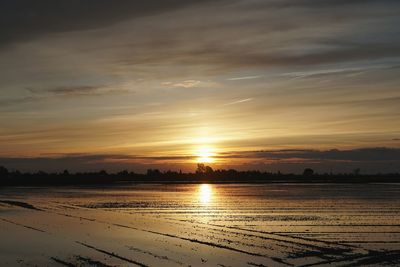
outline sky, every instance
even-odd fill
[[[210,1],[161,0],[5,0],[0,2],[0,164],[12,169],[58,171],[67,168],[74,171],[105,169],[113,171],[123,169],[141,172],[149,168],[193,171],[197,162],[204,162],[216,168],[256,169],[269,171],[300,172],[306,167],[312,167],[321,172],[353,171],[356,167],[366,172],[400,172],[400,2],[396,0],[217,0]]]

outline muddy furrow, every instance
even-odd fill
[[[75,241],[76,243],[86,247],[105,254],[111,256],[129,263],[135,264],[135,265],[143,267],[147,267],[149,266],[145,264],[128,258],[121,256],[115,253],[104,250],[90,245],[79,241]]]
[[[9,220],[2,218],[0,218],[0,220],[1,220],[5,222],[9,223],[22,227],[33,230],[44,233],[48,233],[46,231],[36,228],[26,225],[22,224]]]
[[[99,261],[91,259],[91,258],[79,256],[75,256],[77,260],[78,261],[85,264],[89,264],[90,266],[101,267],[115,267],[110,265],[109,265]]]
[[[390,265],[398,266],[400,263],[400,253],[399,249],[394,251],[371,251],[370,254],[372,254],[358,260],[356,262],[345,265],[342,267],[357,267],[376,264],[380,264],[384,263]]]
[[[76,267],[76,265],[69,262],[67,262],[63,260],[59,259],[55,257],[51,257],[50,259],[62,265],[69,267]]]
[[[34,210],[41,211],[41,209],[37,208],[34,206],[28,203],[19,201],[5,200],[0,200],[0,203],[9,204],[7,205],[16,206],[23,208]]]
[[[148,255],[152,256],[153,257],[162,260],[164,260],[175,263],[179,265],[183,265],[185,264],[181,262],[170,258],[167,256],[163,256],[153,253],[149,251],[147,251],[131,246],[125,246],[129,249],[133,251],[134,251]]]
[[[353,267],[358,266],[362,266],[370,264],[389,263],[393,264],[400,263],[400,251],[396,250],[392,251],[369,251],[368,254],[361,254],[363,255],[358,254],[349,256],[342,258],[325,261],[314,263],[302,265],[299,267],[307,267],[323,265],[340,264],[343,266]],[[352,263],[352,261],[356,261]]]
[[[400,227],[400,224],[280,224],[278,225],[272,225],[275,227]]]

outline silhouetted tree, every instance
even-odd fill
[[[0,166],[0,178],[4,178],[7,177],[9,172],[8,173],[8,169],[4,168],[6,167]]]
[[[129,174],[130,173],[126,170],[125,170],[118,172],[117,175],[120,176],[128,176]]]
[[[353,170],[353,174],[356,176],[358,176],[359,175],[361,170],[359,169],[361,168],[357,168]]]
[[[199,163],[198,162],[197,167],[196,173],[199,174],[204,174],[206,171],[206,167],[203,163]]]
[[[306,168],[303,172],[303,175],[306,176],[312,176],[314,174],[314,170],[310,168]]]
[[[147,176],[152,177],[156,176],[160,176],[161,174],[161,172],[157,169],[148,169],[147,172]]]
[[[205,172],[206,174],[210,174],[214,172],[212,168],[209,166],[205,166]]]

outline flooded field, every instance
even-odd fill
[[[400,266],[400,184],[328,184],[322,185],[306,184],[228,185],[204,184],[184,185],[134,185],[106,188],[0,188],[0,266],[386,266]]]

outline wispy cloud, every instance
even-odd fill
[[[244,76],[242,77],[235,77],[227,79],[228,80],[232,81],[243,80],[256,79],[261,77],[263,76]]]
[[[224,104],[222,105],[225,106],[226,106],[238,104],[251,101],[254,99],[252,98],[245,98],[247,99],[243,99],[231,102]]]
[[[186,80],[184,81],[172,84],[172,86],[177,87],[187,88],[191,88],[199,86],[201,82],[197,80]]]
[[[371,65],[349,68],[327,69],[322,69],[307,71],[295,72],[283,73],[279,75],[282,76],[287,76],[296,79],[315,77],[317,77],[339,75],[343,74],[347,76],[353,76],[365,73],[369,71],[371,71],[383,69],[390,69],[395,68],[399,66],[398,64],[387,63],[384,65]]]
[[[61,87],[41,88],[26,88],[31,94],[38,96],[45,96],[46,94],[50,94],[50,96],[80,96],[101,95],[125,93],[130,91],[126,88],[117,85],[111,86],[107,85],[103,85],[91,86],[83,85],[81,86],[65,86]]]

